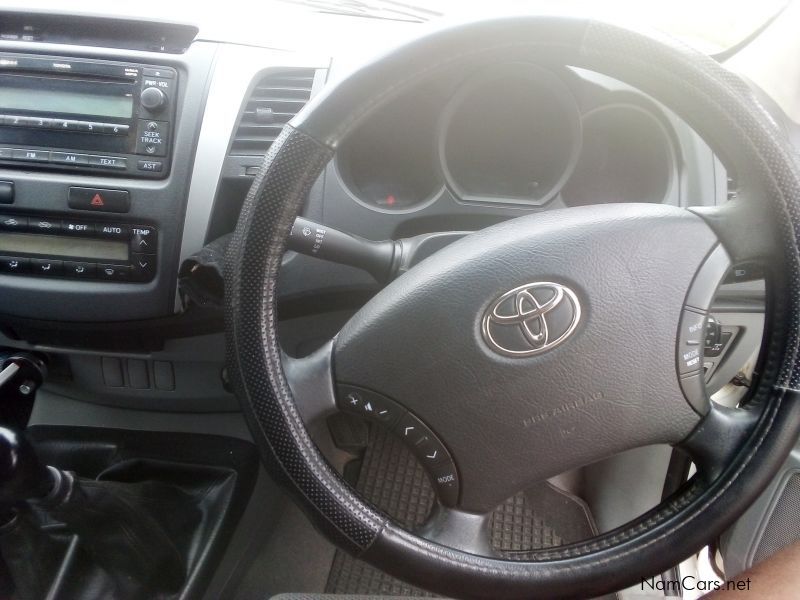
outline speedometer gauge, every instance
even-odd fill
[[[343,182],[355,200],[366,207],[383,212],[409,212],[426,206],[436,198],[443,187],[437,166],[435,136],[436,104],[431,101],[429,94],[421,93],[403,99],[388,106],[374,118],[367,121],[348,139],[341,145],[336,158],[337,168]]]

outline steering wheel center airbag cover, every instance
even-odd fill
[[[474,511],[489,510],[524,485],[655,439],[665,443],[680,441],[697,424],[698,416],[685,400],[675,375],[675,339],[685,295],[700,264],[716,243],[716,237],[702,219],[682,209],[644,204],[584,207],[518,218],[468,236],[431,257],[378,294],[345,326],[334,344],[334,364],[338,381],[378,391],[401,403],[439,434],[454,456],[462,478],[462,507]],[[486,328],[504,344],[523,351],[515,355],[487,344]],[[529,281],[562,282],[527,285]],[[670,341],[649,345],[647,339]]]

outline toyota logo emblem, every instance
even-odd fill
[[[483,339],[491,349],[500,354],[512,357],[527,357],[544,352],[562,343],[575,331],[581,316],[581,308],[576,294],[569,288],[558,283],[546,282],[536,282],[520,286],[505,293],[494,301],[487,309],[482,320],[482,331]]]

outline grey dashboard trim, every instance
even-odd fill
[[[184,227],[179,257],[181,261],[202,248],[204,244],[221,174],[233,131],[236,126],[242,102],[255,76],[271,68],[301,67],[305,68],[328,69],[329,59],[245,46],[220,45],[216,58],[205,111],[196,149],[194,168],[190,182]],[[316,89],[323,81],[318,76],[313,83]]]

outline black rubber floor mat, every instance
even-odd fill
[[[597,532],[589,510],[581,500],[546,483],[508,500],[493,513],[491,527],[492,543],[497,551],[508,558],[514,558],[514,553],[556,546],[589,538]],[[370,444],[365,453],[356,488],[368,500],[407,528],[413,528],[423,523],[432,508],[435,494],[425,472],[416,459],[399,439],[383,428],[373,427],[370,434]],[[336,551],[326,588],[326,593],[402,596],[434,596],[429,593],[394,578],[341,551]]]

